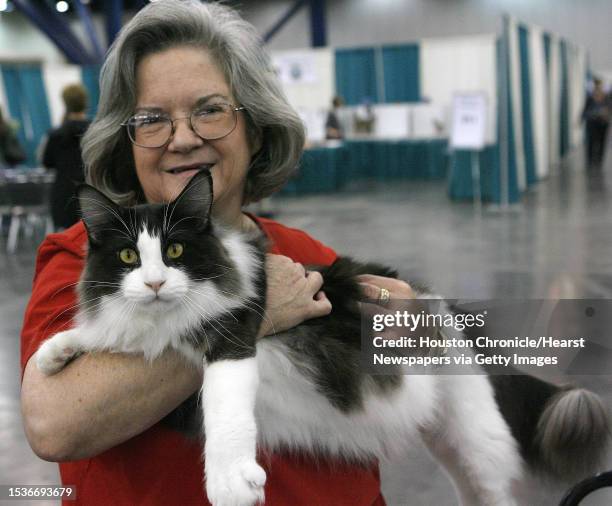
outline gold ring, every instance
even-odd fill
[[[389,302],[390,298],[390,291],[385,288],[381,288],[380,290],[380,294],[378,299],[378,303],[381,305],[385,305]]]

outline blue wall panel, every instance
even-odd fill
[[[420,53],[418,44],[409,44],[411,45],[388,46],[384,46],[382,51],[385,87],[385,102],[417,102],[421,100],[420,93],[420,74],[419,63]]]
[[[336,93],[342,97],[347,105],[357,105],[362,103],[366,98],[375,103],[378,102],[378,94],[376,74],[375,53],[375,48],[358,48],[356,49],[338,49],[335,53]]]
[[[521,26],[519,29],[520,71],[521,79],[521,84],[523,135],[526,178],[527,184],[530,185],[537,181],[535,153],[532,118],[532,109],[530,67],[529,42],[529,33],[527,28]]]

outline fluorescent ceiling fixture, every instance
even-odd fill
[[[61,13],[63,13],[67,11],[69,7],[68,3],[66,1],[62,0],[60,1],[58,1],[56,5],[56,10]]]

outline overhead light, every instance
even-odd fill
[[[8,0],[0,0],[0,12],[4,12],[8,11]]]
[[[62,13],[66,12],[69,8],[69,6],[67,2],[63,0],[61,0],[56,3],[56,10],[61,13]]]

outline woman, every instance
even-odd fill
[[[45,145],[43,156],[43,166],[56,170],[56,177],[51,194],[51,212],[54,224],[55,230],[65,229],[77,223],[80,219],[78,202],[76,196],[76,189],[78,185],[84,182],[83,163],[81,153],[80,142],[90,123],[86,115],[88,98],[86,89],[81,84],[73,84],[63,88],[62,97],[66,110],[64,121],[60,127],[50,132],[49,137]]]
[[[241,212],[243,204],[263,198],[282,186],[299,160],[304,140],[302,123],[287,102],[254,29],[225,6],[163,0],[146,6],[124,29],[111,49],[101,74],[101,96],[98,115],[82,141],[88,180],[121,204],[170,200],[202,166],[212,170],[215,197],[212,213],[228,225],[243,230],[261,227],[273,244],[267,261],[268,287],[267,314],[271,322],[260,334],[291,328],[305,319],[325,315],[332,309],[321,289],[321,275],[304,271],[302,264],[326,264],[334,261],[335,253],[304,233]],[[63,233],[48,237],[39,252],[32,298],[26,312],[22,338],[22,407],[27,438],[39,457],[59,462],[63,483],[77,485],[77,502],[91,504],[207,504],[203,490],[200,445],[157,423],[197,390],[203,380],[200,373],[187,367],[178,356],[170,351],[150,365],[138,356],[93,354],[80,357],[55,376],[43,377],[30,358],[41,341],[69,323],[75,296],[71,287],[77,280],[83,264],[84,228],[80,223]],[[384,505],[376,469],[366,469],[297,456],[261,454],[260,462],[267,472],[266,505]],[[362,279],[368,297],[408,297],[413,293],[404,282],[371,276]],[[197,115],[210,107],[219,112],[224,119],[215,131],[199,126]],[[164,122],[164,138],[144,139],[138,135],[139,128],[152,121]]]

